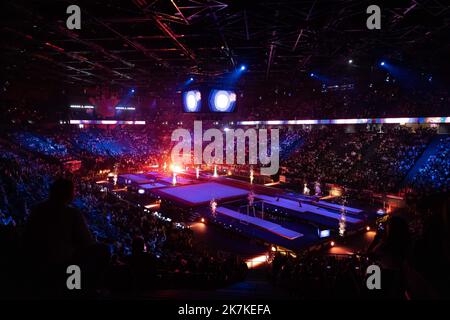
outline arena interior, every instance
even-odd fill
[[[0,182],[0,298],[8,300],[37,299],[128,299],[178,301],[230,300],[235,301],[288,301],[294,307],[297,301],[325,299],[394,300],[450,299],[450,7],[443,0],[400,1],[389,4],[366,1],[322,1],[142,0],[40,1],[6,0],[1,3]]]

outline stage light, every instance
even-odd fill
[[[246,66],[245,65],[241,65],[240,70],[242,71],[246,70]]]
[[[264,255],[260,255],[262,256],[257,256],[246,260],[245,262],[248,268],[250,269],[254,269],[261,265],[265,264],[268,260],[268,256]]]
[[[333,247],[334,247],[335,243],[334,241],[331,241],[330,245]]]
[[[94,106],[90,105],[70,105],[70,108],[75,109],[94,109]]]
[[[117,110],[127,110],[134,111],[135,109],[135,107],[127,106],[118,106],[114,108]]]
[[[194,81],[194,78],[192,77],[188,80],[193,81]]]
[[[201,222],[204,223],[205,223],[205,219],[203,218],[201,218]]]
[[[220,93],[216,95],[214,102],[216,108],[222,111],[227,109],[229,105],[229,96],[225,93]]]
[[[182,173],[183,171],[183,169],[181,168],[182,167],[176,164],[171,164],[170,166],[170,170],[175,173]]]
[[[210,101],[210,110],[214,112],[232,112],[234,109],[236,102],[236,93],[232,91],[226,90],[212,90],[210,96],[209,103]]]
[[[310,73],[310,77],[314,77],[316,75],[314,73]]]
[[[353,62],[353,60],[351,59],[347,61],[349,62],[347,63],[352,64]]]
[[[326,229],[328,230],[320,230],[319,235],[320,238],[325,238],[330,236],[330,230]]]
[[[145,189],[138,189],[138,194],[142,194],[141,195],[145,193]]]
[[[200,91],[196,90],[192,90],[184,93],[183,96],[184,111],[187,112],[199,112],[201,107],[201,95]]]
[[[385,66],[385,62],[383,60],[381,63],[380,61],[380,66]]]
[[[367,226],[366,229],[366,231],[370,231],[371,227],[370,229],[370,226]]]
[[[135,89],[133,87],[131,90],[131,93],[135,93]]]

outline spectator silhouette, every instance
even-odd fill
[[[381,238],[377,238],[378,244],[372,246],[371,252],[380,267],[382,271],[382,297],[389,298],[401,299],[405,298],[406,286],[407,279],[405,279],[406,271],[409,266],[408,260],[410,251],[411,241],[407,223],[401,216],[391,216],[387,223],[386,229]]]
[[[141,237],[135,237],[132,242],[132,254],[125,258],[125,261],[130,267],[133,279],[133,285],[135,289],[140,290],[152,286],[152,282],[154,281],[155,273],[156,272],[155,267],[156,262],[152,255],[146,252],[144,239]]]
[[[72,181],[65,179],[58,179],[51,185],[49,199],[38,205],[32,209],[25,231],[24,238],[24,249],[30,264],[35,272],[30,284],[33,289],[39,288],[39,291],[49,289],[53,293],[55,289],[59,291],[65,287],[65,273],[67,266],[78,263],[76,257],[83,257],[83,251],[87,250],[94,242],[86,223],[81,213],[70,205],[74,197],[74,185]]]

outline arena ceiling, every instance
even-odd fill
[[[2,74],[7,80],[28,79],[35,81],[53,81],[75,85],[111,84],[123,87],[142,86],[161,88],[170,83],[183,81],[190,76],[202,79],[219,78],[244,63],[248,68],[245,81],[290,80],[303,77],[313,70],[319,69],[324,73],[342,73],[350,58],[354,60],[354,70],[368,71],[381,58],[390,58],[423,68],[434,68],[441,71],[448,71],[450,10],[443,0],[395,1],[395,7],[382,7],[382,30],[370,30],[366,29],[366,8],[375,1],[322,1],[316,0],[298,1],[271,0],[258,2],[222,0],[167,0],[11,1],[2,1]],[[81,7],[81,30],[67,30],[66,25],[66,7],[75,3]]]

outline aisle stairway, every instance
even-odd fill
[[[192,211],[194,212],[190,212],[187,218],[187,222],[195,222],[200,220],[201,216],[197,211]]]
[[[246,280],[215,291],[218,297],[228,297],[234,299],[248,299],[261,300],[278,299],[283,300],[291,298],[286,290],[279,287],[275,287],[267,278],[267,270],[263,265],[261,268],[251,269],[248,274]]]
[[[199,300],[222,300],[227,299],[238,300],[247,299],[264,301],[265,300],[280,300],[293,299],[293,296],[289,295],[287,291],[273,285],[267,278],[267,269],[263,267],[261,268],[253,269],[249,270],[246,280],[234,284],[227,287],[215,290],[175,289],[153,291],[145,294],[145,298],[156,299]]]
[[[401,184],[401,188],[406,187],[412,180],[417,173],[419,169],[423,167],[431,156],[435,155],[437,151],[437,146],[439,145],[440,139],[444,138],[448,135],[436,135],[429,143],[427,147],[419,158],[415,163],[413,167],[411,168]]]

